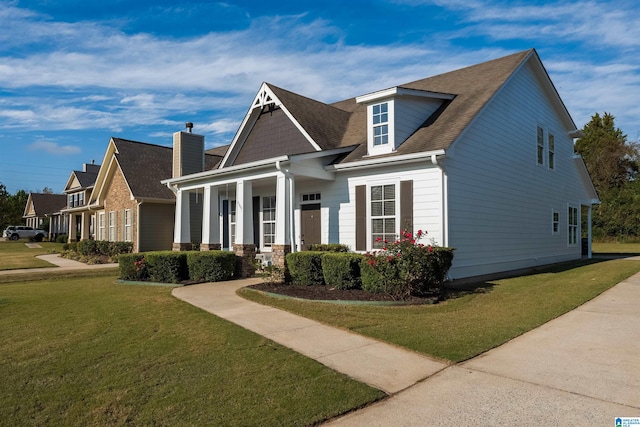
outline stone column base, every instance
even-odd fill
[[[211,243],[207,244],[205,243],[201,243],[200,246],[200,251],[220,250],[221,250],[221,246],[222,247],[220,243]]]
[[[178,243],[174,242],[172,248],[173,251],[187,251],[192,249],[192,243]]]
[[[256,252],[256,246],[253,244],[233,244],[233,251],[240,259],[238,272],[240,277],[251,277],[255,274],[256,266],[256,262],[255,258]]]
[[[272,247],[272,264],[277,267],[284,269],[286,268],[285,259],[287,254],[291,252],[291,245],[285,244],[287,245],[278,245],[274,244]]]

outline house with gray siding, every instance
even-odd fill
[[[581,238],[591,239],[590,220],[592,204],[600,202],[581,158],[574,153],[574,139],[580,134],[536,52],[532,49],[472,66],[328,104],[296,94],[269,83],[262,83],[228,149],[217,166],[193,171],[163,181],[176,195],[173,247],[176,251],[190,247],[194,228],[201,234],[201,250],[219,248],[234,251],[248,262],[259,253],[282,266],[285,253],[303,250],[313,243],[342,243],[361,253],[381,248],[379,240],[395,240],[403,230],[428,232],[423,242],[456,248],[450,279],[463,279],[577,259],[582,256]],[[180,148],[203,157],[200,145],[187,143]],[[196,216],[201,222],[193,222],[194,194],[202,199]]]

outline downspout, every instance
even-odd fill
[[[275,165],[277,170],[283,173],[285,177],[289,178],[289,189],[290,193],[289,202],[289,225],[290,235],[289,235],[291,247],[291,252],[297,252],[297,243],[295,239],[295,234],[294,223],[295,225],[294,216],[295,207],[294,204],[294,175],[287,170],[282,169],[281,160],[277,160]]]

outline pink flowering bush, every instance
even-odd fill
[[[453,249],[421,244],[419,241],[427,234],[421,230],[414,234],[408,231],[403,231],[399,239],[394,242],[380,241],[385,244],[382,250],[366,254],[361,268],[362,282],[362,288],[370,292],[385,293],[396,299],[407,299],[413,296],[440,295],[448,271],[451,266],[453,258]]]

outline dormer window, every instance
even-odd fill
[[[389,143],[388,108],[388,102],[374,105],[373,104],[372,111],[374,143],[374,146],[384,145]]]

